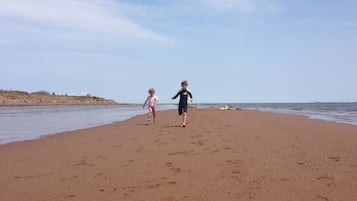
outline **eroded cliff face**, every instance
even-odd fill
[[[20,106],[35,105],[33,106],[40,105],[113,105],[117,104],[115,101],[93,96],[74,96],[58,95],[54,95],[46,93],[30,93],[22,91],[10,91],[0,90],[0,106]]]

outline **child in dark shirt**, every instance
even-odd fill
[[[172,98],[172,99],[176,99],[179,95],[180,97],[180,99],[178,107],[178,114],[181,116],[183,113],[183,118],[182,127],[186,127],[187,114],[188,104],[188,97],[190,97],[190,101],[192,102],[192,95],[189,89],[188,88],[188,81],[185,80],[181,82],[181,88],[177,94],[173,97]]]

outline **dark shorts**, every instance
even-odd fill
[[[183,112],[187,113],[188,106],[187,102],[186,104],[184,103],[179,103],[178,110],[178,114],[181,115],[182,115]]]

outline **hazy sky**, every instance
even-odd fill
[[[13,89],[30,91],[45,90],[58,93],[79,94],[89,92],[95,95],[114,99],[120,102],[144,102],[149,87],[155,87],[161,102],[171,102],[170,97],[176,93],[182,79],[188,79],[196,102],[290,102],[323,101],[357,101],[357,1],[351,0],[165,0],[0,0],[0,89]]]

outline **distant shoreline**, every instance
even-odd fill
[[[23,91],[14,91],[0,90],[0,107],[26,106],[47,106],[66,105],[64,106],[73,105],[115,105],[119,104],[114,100],[110,100],[100,97],[92,96],[88,94],[87,96],[77,96],[61,95],[57,95],[54,93],[51,94],[45,91],[35,92],[31,93]]]
[[[87,106],[85,105],[91,106],[95,106],[95,105],[99,106],[104,105],[102,106],[119,105],[123,105],[118,103],[114,104],[84,104],[78,103],[80,104],[0,104],[0,108],[3,107],[37,107],[54,106]],[[126,105],[125,103],[124,105]]]

